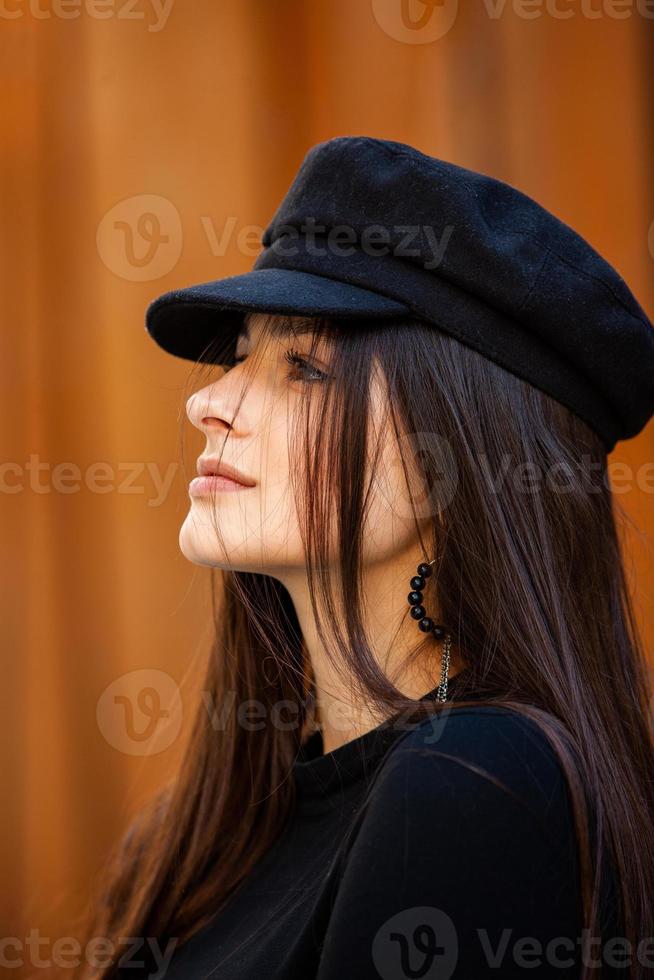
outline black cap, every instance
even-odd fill
[[[146,312],[146,329],[162,348],[185,359],[230,362],[244,311],[349,317],[415,316],[431,323],[571,408],[599,434],[609,452],[618,440],[636,436],[654,413],[654,326],[618,272],[575,231],[528,196],[505,182],[427,155],[406,144],[364,136],[335,137],[312,147],[263,235],[263,248],[250,272],[167,292],[151,302]],[[221,356],[207,356],[207,347],[218,339]]]

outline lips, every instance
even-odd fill
[[[197,471],[199,476],[221,476],[247,487],[251,487],[255,485],[255,481],[234,467],[229,464],[211,457],[200,457],[197,462]]]

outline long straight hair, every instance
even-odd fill
[[[579,848],[583,923],[593,936],[602,936],[603,859],[608,855],[617,880],[616,909],[633,950],[640,938],[654,935],[654,752],[648,670],[627,585],[605,447],[589,426],[560,403],[430,324],[417,319],[367,320],[316,318],[304,322],[316,345],[324,337],[333,349],[329,384],[306,384],[305,411],[288,451],[294,453],[293,487],[306,548],[306,573],[319,632],[329,657],[374,709],[386,717],[415,706],[386,676],[369,645],[362,613],[362,542],[372,474],[381,451],[370,424],[372,368],[381,367],[386,409],[407,467],[418,465],[429,499],[430,519],[426,521],[424,499],[414,502],[417,527],[428,527],[423,554],[439,556],[430,599],[469,669],[469,681],[448,711],[466,703],[465,690],[482,691],[484,703],[507,706],[538,723],[558,756],[569,788]],[[136,935],[183,944],[217,914],[282,832],[293,813],[295,788],[290,772],[297,750],[313,723],[315,694],[295,610],[285,587],[271,575],[210,569],[215,629],[202,686],[217,706],[255,701],[264,706],[265,725],[246,726],[232,710],[218,732],[199,704],[179,772],[136,817],[98,880],[88,934],[114,939]],[[296,725],[270,722],[280,704],[292,704]],[[290,320],[269,317],[267,331],[294,330]],[[113,964],[84,974],[98,979],[115,975]],[[443,710],[437,701],[418,704],[419,712]],[[636,961],[629,976],[643,979],[644,967]]]

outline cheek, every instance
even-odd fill
[[[389,556],[409,546],[416,538],[416,519],[424,530],[436,515],[438,509],[432,497],[424,492],[412,452],[407,442],[402,448],[405,459],[407,474],[397,445],[389,442],[372,473],[369,512],[367,516],[364,538],[369,557]]]
[[[289,444],[289,430],[286,411],[282,405],[279,411],[268,415],[266,425],[261,427],[255,442],[249,446],[248,453],[256,460],[252,472],[259,483],[252,494],[241,499],[241,504],[222,525],[234,543],[240,536],[268,552],[281,553],[286,546],[292,552],[296,551],[298,539],[298,521],[291,477],[295,475],[289,455],[293,448]]]
[[[369,532],[378,541],[385,539],[391,540],[396,536],[401,536],[413,523],[409,497],[404,473],[400,461],[389,455],[380,460],[372,476],[369,512],[367,517]]]
[[[258,458],[261,474],[261,486],[276,493],[279,489],[288,485],[290,468],[289,459],[289,430],[285,415],[271,418],[268,428],[260,435],[254,448],[254,455]]]

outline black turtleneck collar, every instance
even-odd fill
[[[368,773],[374,771],[385,753],[398,738],[416,724],[401,720],[394,724],[392,718],[382,722],[376,727],[328,752],[323,754],[322,736],[319,730],[313,733],[300,749],[293,767],[293,775],[301,797],[305,799],[317,797],[327,804],[332,792],[358,781]],[[465,668],[448,680],[446,702],[459,694],[470,673],[470,668]],[[422,701],[437,697],[438,685],[417,700]]]

